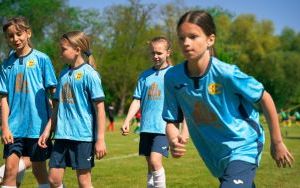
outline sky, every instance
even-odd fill
[[[284,27],[292,28],[295,32],[300,32],[300,1],[298,0],[185,0],[185,5],[189,7],[197,6],[205,8],[213,7],[218,6],[224,9],[229,11],[235,15],[246,14],[254,14],[259,21],[264,20],[271,20],[274,25],[276,34],[280,34]],[[85,9],[91,8],[98,9],[102,9],[109,6],[119,4],[128,4],[128,0],[69,0],[69,6],[79,7]],[[140,2],[144,4],[151,3],[159,4],[163,4],[175,1],[169,0],[141,0]]]

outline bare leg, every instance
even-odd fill
[[[91,176],[91,170],[89,169],[87,170],[78,170],[76,171],[77,173],[78,184],[80,188],[90,188],[92,187]]]

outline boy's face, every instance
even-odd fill
[[[31,31],[29,30],[22,30],[18,29],[15,25],[12,25],[8,27],[6,33],[6,37],[8,41],[9,46],[11,46],[18,54],[18,52],[21,53],[25,51],[30,48],[29,44],[29,40],[31,36]]]
[[[167,45],[168,44],[164,41],[156,41],[158,42],[153,42],[150,46],[150,48],[151,58],[155,68],[158,68],[162,66],[166,66],[168,64],[167,59],[170,55],[170,50],[168,50]]]

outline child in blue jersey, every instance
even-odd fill
[[[3,27],[3,31],[10,47],[14,50],[5,61],[1,64],[0,81],[0,91],[3,96],[1,100],[2,118],[2,139],[4,143],[5,173],[4,175],[3,186],[8,186],[15,187],[19,161],[21,156],[29,156],[32,163],[33,174],[35,175],[40,187],[49,187],[47,175],[46,160],[50,156],[51,148],[40,148],[37,142],[39,137],[43,131],[50,117],[51,109],[51,105],[48,96],[54,92],[57,83],[54,70],[51,61],[47,55],[31,47],[30,39],[31,37],[31,30],[27,20],[23,17],[16,17],[7,21]]]
[[[25,170],[31,167],[31,164],[30,157],[26,156],[21,156],[19,160],[18,171],[16,179],[16,184],[18,188],[20,186],[22,181],[24,178],[25,174]],[[0,185],[2,185],[5,171],[5,164],[3,164],[0,168]],[[7,100],[8,99],[4,98],[3,102],[8,108]],[[13,49],[9,51],[8,58],[10,54],[15,53]],[[0,104],[0,118],[2,121],[1,114],[1,101]],[[0,129],[0,137],[2,137],[2,128],[1,128]],[[0,124],[0,128],[1,126]]]
[[[206,11],[191,11],[184,14],[180,19],[177,26],[178,38],[183,54],[187,60],[169,70],[165,76],[165,100],[163,114],[163,118],[167,122],[166,132],[170,145],[171,152],[174,157],[180,157],[184,155],[186,150],[178,129],[178,122],[182,121],[184,115],[193,142],[206,165],[214,176],[219,178],[221,188],[249,187],[255,187],[254,182],[255,173],[260,159],[265,138],[263,129],[259,122],[259,114],[253,106],[254,103],[260,103],[270,129],[271,145],[271,154],[279,167],[291,166],[294,159],[283,142],[280,131],[275,105],[269,93],[265,91],[262,84],[239,70],[236,66],[227,64],[213,57],[213,45],[215,41],[216,31],[213,19]]]
[[[104,138],[105,124],[104,94],[102,88],[100,76],[97,72],[91,65],[94,65],[94,60],[91,54],[89,40],[85,33],[78,31],[72,31],[63,35],[60,41],[61,55],[63,59],[69,66],[62,70],[60,74],[58,86],[53,100],[58,102],[55,105],[54,112],[52,116],[52,126],[50,121],[39,141],[40,147],[47,147],[46,142],[52,129],[55,129],[55,141],[51,155],[49,165],[50,169],[49,176],[49,180],[52,187],[63,187],[62,182],[66,166],[76,170],[79,187],[92,187],[91,176],[91,170],[94,165],[94,154],[98,160],[106,155],[106,147]],[[86,63],[85,58],[86,55],[88,59]]]
[[[170,55],[170,43],[165,37],[155,37],[150,42],[150,48],[152,61],[154,65],[153,67],[143,72],[139,77],[137,85],[133,96],[134,98],[131,104],[126,118],[122,127],[122,131],[123,135],[127,135],[129,132],[130,122],[134,117],[137,112],[141,109],[140,137],[139,154],[145,156],[148,166],[148,170],[147,187],[166,187],[165,172],[162,163],[162,156],[168,157],[168,142],[165,133],[166,122],[162,119],[161,115],[163,107],[164,93],[163,91],[164,87],[164,76],[166,72],[170,67],[170,63],[169,59]]]

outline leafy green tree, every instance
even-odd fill
[[[48,32],[47,26],[54,22],[58,18],[55,16],[48,16],[51,15],[57,15],[61,8],[65,6],[65,0],[42,0],[44,1],[36,0],[26,0],[18,1],[6,0],[2,0],[0,4],[0,20],[2,24],[8,19],[15,16],[25,16],[29,21],[32,28],[33,34],[33,45],[43,40],[47,36]],[[0,40],[4,39],[2,32]]]
[[[107,32],[102,35],[106,40],[107,49],[103,59],[104,63],[102,65],[101,69],[104,85],[108,91],[112,92],[116,99],[119,105],[119,110],[118,114],[123,114],[126,106],[132,99],[133,90],[140,72],[150,66],[147,54],[147,42],[150,38],[147,27],[149,23],[150,15],[153,6],[148,6],[140,4],[139,1],[131,0],[129,6],[114,6],[107,9],[104,14],[106,22],[104,24]]]

